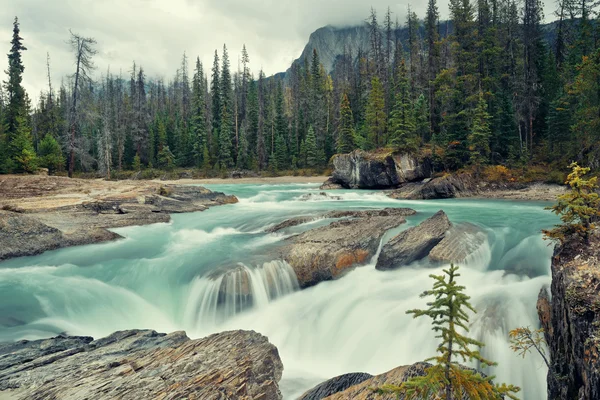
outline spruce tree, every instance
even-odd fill
[[[384,94],[382,85],[379,78],[375,76],[371,81],[371,89],[366,109],[366,123],[368,131],[368,140],[370,148],[376,148],[383,147],[386,143],[385,139],[386,127],[386,120]]]
[[[337,152],[341,154],[348,153],[354,150],[356,146],[355,143],[355,139],[354,120],[348,97],[345,92],[342,97],[342,101],[340,107],[340,122],[338,130],[337,145]]]
[[[389,128],[390,144],[399,150],[407,152],[414,153],[418,150],[418,139],[416,132],[414,113],[410,99],[410,91],[406,67],[404,60],[402,60],[397,72],[395,102],[389,123]]]
[[[481,92],[480,94],[478,104],[474,112],[472,123],[471,133],[468,138],[469,142],[470,158],[470,162],[475,168],[478,175],[480,171],[481,165],[487,163],[489,159],[490,148],[489,143],[491,133],[489,123],[490,116],[487,111],[487,104]]]
[[[13,23],[13,34],[11,42],[11,48],[8,57],[8,81],[4,82],[8,102],[4,114],[6,125],[6,130],[9,142],[12,140],[18,129],[21,125],[17,120],[21,117],[26,117],[26,94],[22,84],[22,76],[25,69],[22,60],[22,52],[28,49],[22,43],[23,39],[20,35],[20,31],[18,18],[16,16]]]
[[[469,320],[468,312],[477,313],[469,301],[470,297],[464,293],[465,287],[458,285],[457,279],[460,275],[457,266],[452,265],[449,269],[443,270],[444,275],[429,275],[434,281],[433,289],[422,292],[421,297],[434,297],[428,304],[429,308],[424,310],[417,309],[406,312],[416,318],[424,316],[432,319],[433,330],[441,341],[437,348],[438,355],[427,360],[435,362],[433,366],[427,368],[424,376],[413,377],[399,386],[385,386],[378,391],[406,396],[403,399],[424,399],[437,398],[448,400],[468,398],[473,399],[501,399],[505,396],[517,400],[513,395],[521,389],[510,385],[492,383],[493,376],[485,377],[479,372],[464,367],[458,362],[476,362],[482,367],[497,365],[482,356],[477,348],[481,348],[484,344],[467,336]]]
[[[203,163],[203,153],[206,142],[206,138],[207,130],[205,114],[205,98],[204,77],[203,66],[198,56],[196,63],[196,67],[192,83],[192,100],[191,123],[191,131],[194,162],[196,167],[201,167]]]
[[[318,152],[316,138],[314,130],[311,125],[308,130],[308,131],[304,145],[304,148],[306,160],[305,166],[309,168],[314,168],[318,166],[320,162]]]
[[[211,88],[210,93],[212,101],[212,130],[218,132],[220,128],[221,114],[222,109],[221,104],[221,93],[220,74],[220,70],[219,59],[217,50],[215,50],[214,59],[212,70],[211,81]]]
[[[40,143],[38,148],[39,162],[40,166],[48,169],[50,174],[52,174],[63,169],[66,162],[59,144],[51,134],[46,134]]]
[[[12,164],[14,171],[31,173],[36,171],[38,166],[37,156],[33,147],[31,135],[31,130],[24,116],[18,116],[16,120],[16,129],[9,146],[9,152],[12,156]]]

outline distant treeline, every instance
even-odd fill
[[[450,0],[450,23],[440,24],[436,0],[430,0],[423,21],[410,9],[403,29],[409,33],[403,41],[398,37],[399,25],[388,10],[381,22],[373,9],[369,18],[370,44],[367,49],[347,50],[336,62],[332,71],[323,70],[317,52],[293,65],[286,78],[266,78],[262,71],[255,77],[249,69],[249,56],[244,45],[238,69],[232,73],[227,48],[215,53],[211,71],[206,71],[199,58],[191,61],[185,53],[173,78],[168,82],[147,77],[142,67],[134,63],[129,77],[106,72],[95,78],[93,60],[97,45],[94,39],[70,33],[75,67],[73,74],[55,91],[51,79],[34,107],[22,86],[24,40],[20,37],[19,24],[15,17],[9,64],[0,100],[0,173],[33,171],[40,167],[58,170],[97,172],[108,175],[114,170],[182,167],[209,170],[290,170],[298,168],[324,168],[333,154],[359,148],[368,150],[384,147],[399,151],[431,155],[438,170],[449,171],[469,167],[477,169],[484,165],[524,166],[532,163],[566,166],[571,160],[600,169],[600,56],[596,4],[585,0],[558,0],[553,35],[542,31],[542,5],[540,0]]]

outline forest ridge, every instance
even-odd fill
[[[467,167],[477,170],[487,165],[518,167],[539,163],[562,169],[573,160],[596,169],[600,168],[600,68],[598,11],[596,4],[586,0],[560,0],[556,2],[556,22],[550,25],[554,32],[547,36],[542,30],[542,3],[537,0],[450,0],[450,21],[441,24],[436,0],[430,0],[423,19],[409,10],[400,36],[401,26],[388,9],[381,19],[373,9],[368,19],[369,41],[367,49],[346,49],[336,60],[331,71],[323,68],[317,51],[293,64],[286,75],[267,78],[261,70],[256,77],[248,68],[250,57],[244,45],[238,69],[232,72],[227,47],[215,52],[211,70],[185,54],[172,80],[148,79],[142,66],[133,64],[129,78],[106,72],[94,78],[94,56],[99,45],[94,39],[72,32],[69,42],[73,51],[74,74],[57,88],[50,79],[37,104],[32,105],[22,85],[23,64],[21,54],[27,47],[15,17],[7,73],[0,95],[0,173],[34,172],[41,166],[53,172],[67,170],[69,174],[94,171],[109,177],[116,170],[196,168],[208,173],[235,169],[285,171],[301,168],[323,170],[333,155],[358,149],[371,150],[382,148],[431,158],[437,170],[452,171]]]

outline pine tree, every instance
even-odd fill
[[[412,153],[416,152],[418,148],[418,138],[416,134],[414,112],[410,98],[410,91],[406,67],[404,60],[402,60],[397,72],[395,102],[389,123],[390,144],[400,150]]]
[[[205,98],[204,77],[203,66],[198,56],[196,63],[196,67],[192,83],[192,99],[191,122],[191,130],[194,164],[199,168],[203,163],[203,154],[206,141],[207,130],[205,114]]]
[[[347,94],[343,93],[342,100],[340,107],[340,123],[338,128],[337,147],[337,152],[341,154],[348,153],[352,151],[356,148],[355,141],[354,121],[350,104]]]
[[[310,125],[304,144],[304,151],[306,159],[305,166],[309,168],[313,168],[317,167],[320,163],[318,152],[316,139],[314,129]]]
[[[9,67],[7,73],[8,77],[8,81],[4,82],[8,103],[4,112],[6,126],[6,130],[9,142],[10,142],[21,124],[17,121],[21,117],[26,117],[26,94],[22,84],[22,76],[25,69],[22,60],[22,52],[28,49],[22,43],[23,39],[20,35],[20,31],[18,18],[15,17],[13,25],[13,33],[10,52],[8,55],[8,61]]]
[[[489,159],[490,149],[489,142],[491,133],[489,123],[490,116],[487,111],[487,104],[482,93],[480,93],[477,107],[474,112],[472,123],[471,132],[468,138],[469,142],[470,162],[475,168],[478,175],[480,173],[481,165],[486,163]]]
[[[386,122],[385,105],[383,89],[379,78],[375,76],[372,78],[371,85],[371,89],[366,109],[366,122],[368,133],[369,148],[376,148],[383,147],[386,143],[385,139],[386,127]]]
[[[38,166],[38,162],[31,138],[31,131],[24,116],[18,116],[16,120],[16,131],[9,145],[9,152],[12,156],[12,165],[16,172],[26,172],[31,173],[36,171]]]
[[[210,92],[212,101],[212,130],[218,132],[219,132],[220,128],[221,114],[222,109],[221,104],[221,93],[220,74],[220,70],[219,59],[217,50],[215,50],[214,59],[212,70],[211,81],[211,88]]]
[[[484,377],[481,373],[461,366],[457,360],[464,362],[476,362],[482,367],[495,366],[495,363],[482,357],[479,351],[472,347],[481,348],[484,344],[467,336],[469,319],[468,312],[477,313],[469,301],[470,297],[464,293],[465,287],[457,284],[457,279],[460,275],[456,266],[452,265],[449,269],[444,269],[444,275],[430,275],[434,280],[433,290],[424,291],[420,297],[434,297],[432,301],[428,303],[429,308],[425,310],[416,309],[406,312],[416,318],[423,316],[433,319],[433,329],[438,335],[440,342],[437,349],[438,355],[427,360],[436,363],[425,370],[426,375],[414,377],[405,382],[400,386],[388,386],[381,388],[380,392],[403,394],[405,399],[421,399],[438,398],[448,400],[468,398],[473,399],[501,399],[505,396],[516,399],[512,394],[521,390],[511,385],[494,385],[492,381],[494,377]],[[459,330],[466,332],[464,335]]]
[[[570,191],[558,197],[557,203],[553,206],[547,208],[559,216],[564,224],[558,225],[553,229],[544,231],[546,238],[563,242],[574,235],[580,238],[587,244],[589,241],[589,234],[600,220],[600,195],[596,192],[598,188],[598,177],[592,177],[588,179],[583,178],[590,172],[590,168],[585,168],[581,167],[576,163],[572,163],[570,167],[572,171],[567,178],[566,183],[571,187]]]

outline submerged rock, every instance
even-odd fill
[[[487,238],[487,234],[476,225],[468,223],[460,223],[452,226],[441,241],[441,242],[434,247],[429,254],[429,259],[435,262],[448,263],[462,263],[472,254],[484,244]]]
[[[154,398],[173,399],[253,399],[276,400],[281,399],[278,383],[281,378],[283,367],[276,347],[269,343],[267,338],[255,332],[241,331],[224,332],[201,339],[191,340],[182,332],[175,332],[167,335],[148,330],[117,331],[108,337],[93,341],[90,337],[63,337],[34,341],[23,341],[0,345],[0,397],[6,395],[12,399],[50,399],[54,398],[85,399],[97,398],[140,399]]]
[[[541,291],[538,303],[538,311],[550,352],[550,367],[548,375],[548,399],[553,400],[558,399],[563,400],[572,399],[591,400],[600,399],[600,231],[596,230],[591,236],[590,241],[586,244],[572,238],[563,245],[557,247],[552,260],[551,301],[545,290]]]
[[[342,200],[342,197],[329,194],[325,192],[320,192],[318,193],[310,193],[300,196],[299,200],[302,201],[315,201],[338,200]]]
[[[374,377],[372,375],[365,373],[349,373],[328,380],[320,384],[303,394],[298,400],[319,400],[327,398],[327,397],[336,393],[341,392],[353,386],[361,383]]]
[[[416,227],[409,228],[393,238],[383,246],[381,253],[377,261],[376,268],[379,270],[388,270],[398,268],[427,257],[432,249],[441,242],[445,235],[452,225],[444,211],[440,211]]]
[[[267,229],[266,230],[267,233],[275,233],[287,228],[288,228],[314,221],[317,217],[309,216],[299,216],[286,220]]]
[[[334,172],[328,184],[341,184],[344,188],[361,189],[371,189],[394,188],[403,183],[425,179],[430,176],[431,170],[429,162],[420,160],[413,156],[406,154],[378,153],[371,153],[358,150],[351,153],[336,155],[333,159]]]
[[[368,214],[358,218],[336,221],[327,226],[311,230],[287,239],[288,244],[281,250],[283,259],[291,265],[296,274],[301,288],[312,286],[320,282],[336,278],[354,266],[367,263],[375,254],[379,247],[381,239],[387,230],[398,226],[406,222],[403,216],[410,212],[405,209],[390,209],[384,212],[385,216],[376,216]]]

